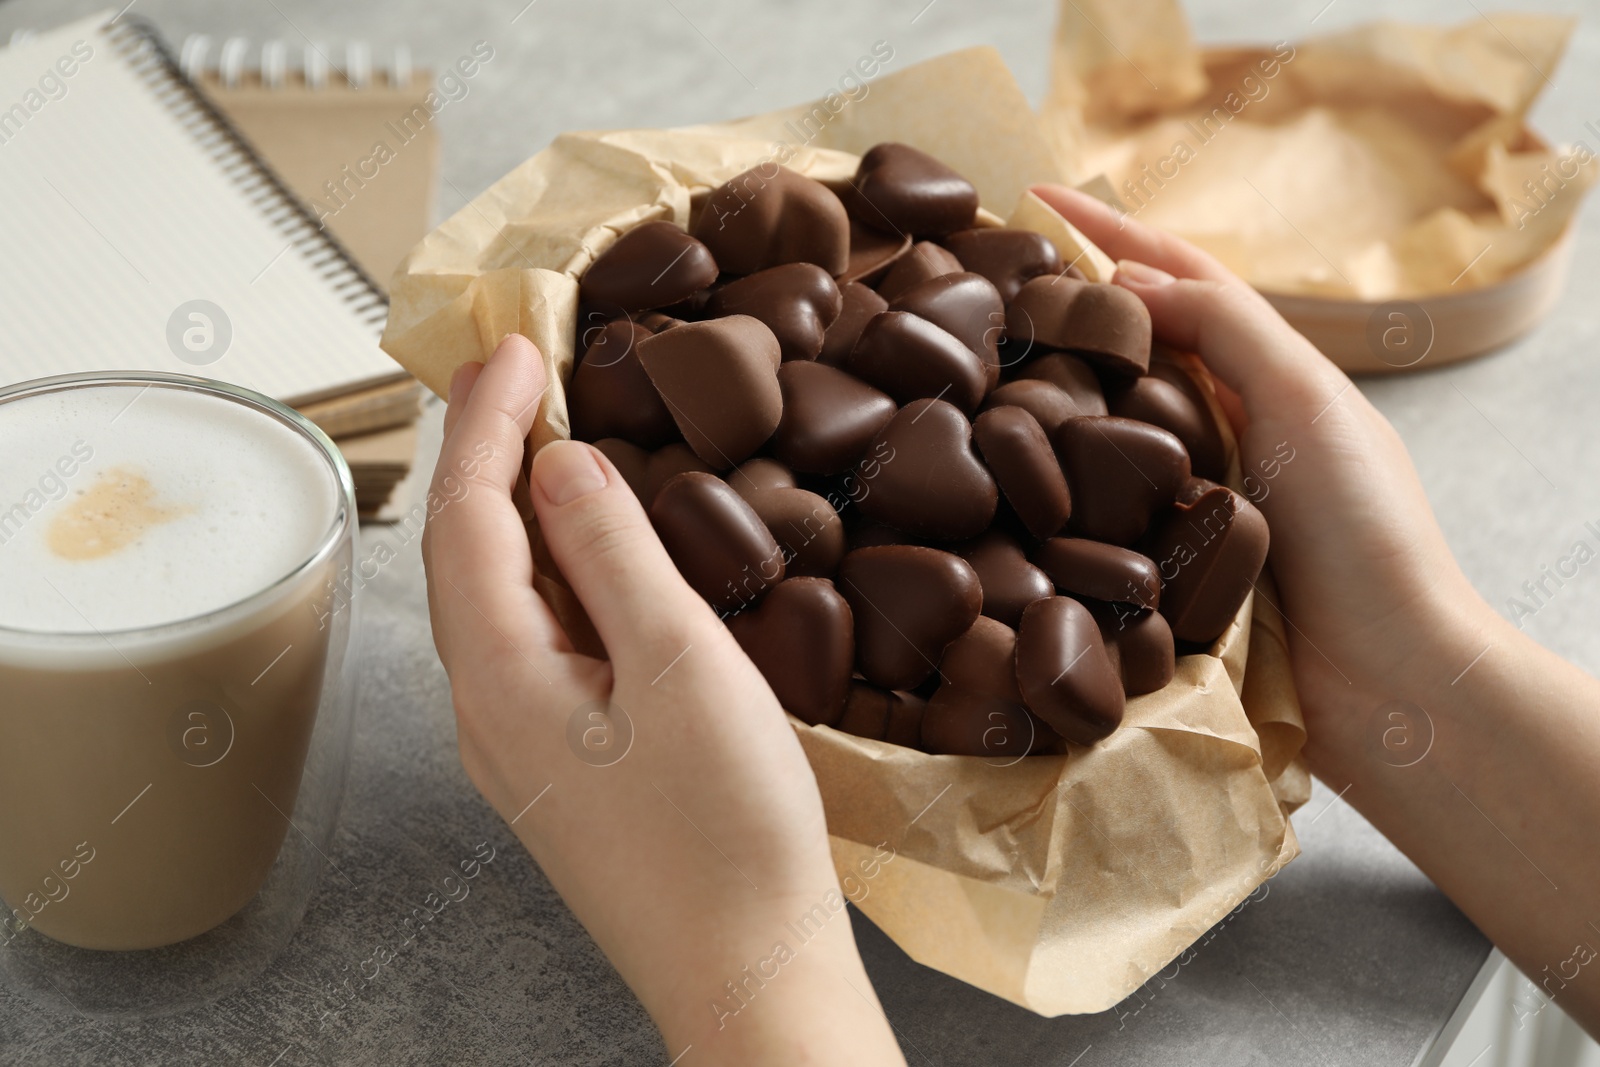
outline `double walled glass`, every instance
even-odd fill
[[[314,487],[333,519],[299,564],[232,602],[199,615],[134,630],[53,632],[0,626],[0,981],[12,992],[55,1009],[102,1018],[133,1018],[179,1011],[236,990],[264,970],[293,935],[325,863],[345,782],[354,709],[353,602],[347,593],[357,523],[351,473],[333,442],[302,416],[263,395],[218,382],[173,374],[67,375],[0,390],[0,428],[19,401],[60,390],[115,388],[187,391],[183,404],[243,405],[312,447],[325,478]],[[211,408],[223,422],[237,410]]]

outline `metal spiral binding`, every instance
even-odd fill
[[[225,116],[186,78],[178,62],[153,26],[144,19],[128,15],[105,30],[114,46],[156,96],[196,138],[228,176],[347,303],[364,323],[380,331],[387,317],[388,303],[384,294],[347,251],[286,186]]]

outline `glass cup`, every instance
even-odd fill
[[[353,588],[347,580],[355,547],[356,512],[351,474],[335,444],[311,422],[280,403],[241,387],[183,375],[128,373],[67,375],[0,389],[0,429],[22,399],[79,389],[175,390],[188,395],[157,394],[155,426],[171,405],[239,405],[257,414],[205,407],[218,420],[246,418],[304,458],[310,444],[319,485],[300,487],[333,519],[295,566],[227,604],[190,617],[134,629],[94,630],[88,619],[71,633],[0,627],[0,982],[33,1003],[99,1018],[137,1018],[183,1010],[236,990],[264,970],[296,930],[326,860],[348,767],[354,703]],[[0,524],[28,517],[26,507],[0,514]],[[100,452],[116,452],[113,427]],[[249,493],[243,482],[213,491]]]

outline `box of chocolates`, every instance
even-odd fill
[[[386,348],[435,389],[512,329],[534,338],[559,385],[544,400],[530,445],[569,435],[603,450],[635,491],[683,578],[719,613],[789,713],[821,787],[839,871],[854,903],[916,959],[1046,1015],[1105,1010],[1163,967],[1298,852],[1287,815],[1310,791],[1298,754],[1304,738],[1266,559],[1269,532],[1252,499],[1267,483],[1245,479],[1205,371],[1193,357],[1153,344],[1145,306],[1109,280],[1110,262],[1026,189],[1058,173],[1021,95],[993,51],[979,48],[876,79],[801,145],[783,138],[830,102],[715,127],[563,135],[414,249],[395,279]],[[575,635],[592,635],[530,524],[540,590]]]

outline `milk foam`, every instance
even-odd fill
[[[165,386],[99,385],[38,394],[0,404],[0,627],[62,633],[101,633],[159,625],[208,613],[247,598],[293,572],[313,555],[333,524],[340,492],[325,459],[310,441],[267,414],[221,397]]]

